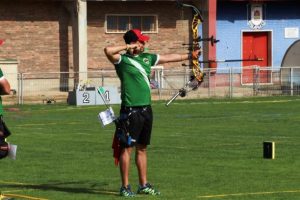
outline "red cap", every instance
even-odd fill
[[[146,35],[143,35],[141,31],[138,29],[132,29],[132,30],[138,38],[138,41],[142,42],[149,41],[150,37]]]
[[[0,45],[4,44],[4,40],[0,39]]]

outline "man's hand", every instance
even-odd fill
[[[127,44],[126,47],[127,45],[127,50],[134,49],[136,49],[140,46],[136,43],[132,44]]]

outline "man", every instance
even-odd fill
[[[1,96],[0,97],[0,159],[4,158],[8,155],[9,147],[9,146],[6,141],[6,138],[11,134],[3,120],[3,109]],[[10,94],[10,85],[8,81],[4,76],[2,71],[0,67],[0,95],[4,95]],[[5,42],[2,40],[0,40],[0,45],[1,45]]]
[[[172,54],[162,55],[147,53],[144,52],[145,48],[145,44],[150,40],[149,36],[143,35],[139,29],[134,29],[126,32],[123,37],[125,41],[125,45],[105,47],[104,51],[109,61],[115,65],[116,72],[121,82],[121,100],[120,119],[125,121],[125,132],[128,132],[131,139],[130,143],[123,142],[121,145],[120,158],[119,156],[120,166],[120,171],[122,183],[120,190],[120,196],[134,196],[129,183],[129,177],[130,157],[134,146],[135,148],[135,162],[138,170],[139,182],[137,193],[140,194],[159,195],[161,193],[151,185],[147,179],[147,156],[146,151],[147,147],[150,143],[152,128],[152,123],[153,119],[151,105],[151,92],[149,79],[151,72],[151,67],[160,64],[171,62],[177,62],[190,59],[191,57],[198,58],[200,51],[199,49],[191,54]],[[125,50],[127,53],[122,54]]]

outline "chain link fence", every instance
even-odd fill
[[[218,98],[233,98],[238,97],[267,96],[300,95],[300,67],[287,67],[275,69],[271,67],[265,67],[252,66],[240,68],[230,68],[204,69],[205,75],[203,83],[197,90],[187,93],[185,99]],[[7,74],[5,75],[12,84],[12,93],[3,97],[3,104],[28,104],[41,103],[64,102],[68,102],[70,92],[75,91],[78,86],[92,86],[96,87],[103,86],[115,86],[120,88],[120,82],[114,70],[102,70],[83,73],[67,73],[63,72],[43,73],[29,73]],[[188,82],[191,76],[191,70],[187,69],[179,70],[165,70],[162,68],[155,68],[151,76],[152,96],[152,100],[166,100],[173,96],[181,88]]]

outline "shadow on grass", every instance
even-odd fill
[[[93,183],[81,181],[65,182],[61,182],[61,181],[44,184],[32,184],[26,183],[10,182],[0,181],[0,188],[21,189],[30,189],[46,191],[52,191],[69,193],[78,194],[95,194],[118,196],[119,194],[118,192],[110,190],[105,189],[103,188],[109,184],[106,183]]]

